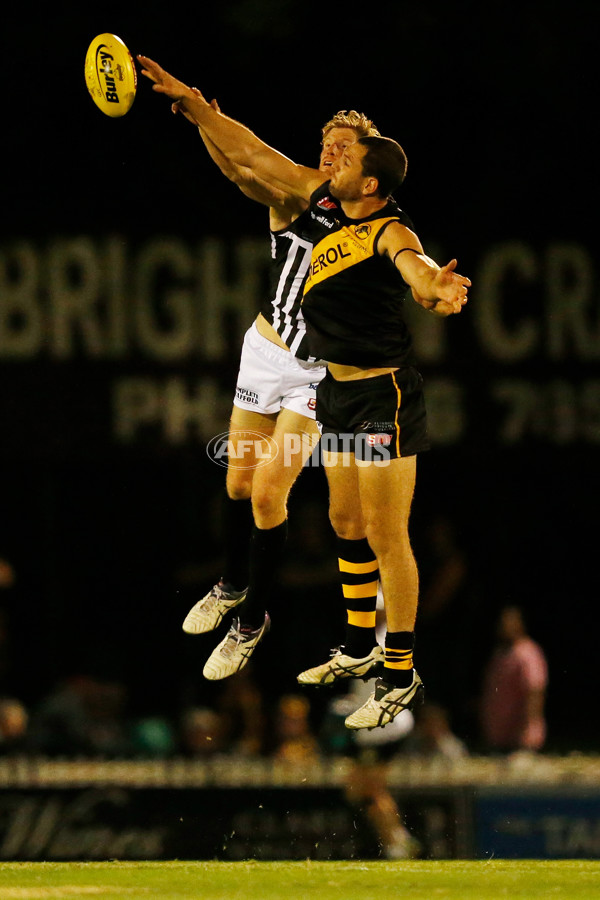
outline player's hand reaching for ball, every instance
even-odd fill
[[[164,70],[158,63],[143,55],[138,55],[137,58],[142,68],[140,73],[153,82],[153,90],[164,94],[174,101],[171,108],[174,113],[182,112],[189,121],[195,122],[193,115],[193,105],[199,103],[206,104],[206,100],[197,88],[191,88]]]

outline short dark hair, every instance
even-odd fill
[[[393,139],[380,136],[368,136],[359,139],[358,143],[367,148],[362,163],[362,171],[364,176],[377,178],[378,182],[377,195],[384,198],[401,185],[405,177],[407,168],[407,157],[401,146]]]

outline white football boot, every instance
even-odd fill
[[[411,685],[405,688],[398,688],[379,677],[375,684],[375,690],[361,707],[345,719],[346,728],[353,729],[383,727],[394,719],[402,710],[411,708],[417,700],[423,701],[424,686],[417,672],[413,668],[413,677]]]
[[[226,586],[219,582],[199,601],[189,611],[182,625],[183,630],[189,634],[199,634],[209,632],[217,628],[226,614],[240,604],[246,598],[247,588],[242,591],[225,590]]]
[[[265,612],[265,619],[261,627],[251,632],[241,628],[239,617],[234,619],[227,634],[208,659],[203,670],[203,676],[209,680],[221,680],[234,674],[245,667],[259,642],[268,631],[270,627],[270,616]]]
[[[365,680],[373,676],[372,670],[376,665],[384,660],[384,651],[379,645],[375,646],[367,656],[362,658],[355,658],[342,653],[341,646],[332,651],[330,660],[323,664],[309,669],[299,674],[296,681],[303,685],[330,685],[344,678],[361,678]]]

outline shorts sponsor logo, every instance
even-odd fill
[[[366,441],[368,446],[388,446],[392,440],[392,436],[388,434],[377,433],[375,434],[371,433],[366,435]]]
[[[395,423],[390,421],[371,421],[365,420],[359,424],[357,431],[362,432],[374,433],[387,432],[395,432]]]
[[[364,465],[372,464],[378,467],[383,467],[390,464],[392,457],[390,446],[392,442],[392,436],[388,434],[382,435],[378,434],[370,435],[363,432],[355,433],[330,433],[321,425],[320,429],[321,435],[319,447],[321,462],[325,467],[329,465],[339,465],[347,467],[355,464],[355,460]],[[333,458],[328,457],[327,454],[334,454]],[[374,440],[370,441],[371,436]]]
[[[237,386],[235,391],[236,399],[241,402],[252,405],[259,405],[259,396],[257,392],[249,389]]]

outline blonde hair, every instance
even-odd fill
[[[350,128],[354,130],[358,138],[370,136],[380,136],[379,132],[372,121],[366,117],[364,113],[357,112],[356,110],[340,110],[322,127],[322,140],[334,128]]]

